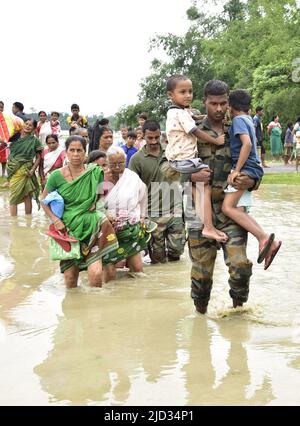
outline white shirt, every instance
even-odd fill
[[[197,154],[197,138],[192,132],[196,127],[196,123],[192,117],[192,113],[188,109],[172,108],[167,112],[166,132],[168,143],[166,149],[166,156],[168,160],[185,160],[195,158]]]

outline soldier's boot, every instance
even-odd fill
[[[207,305],[203,305],[200,304],[196,305],[195,304],[196,311],[199,313],[204,315],[207,311]]]
[[[180,260],[180,256],[170,255],[168,253],[168,261],[178,261]]]
[[[237,299],[233,299],[232,301],[233,305],[233,308],[239,307],[243,306],[243,302],[241,300]]]

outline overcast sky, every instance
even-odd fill
[[[17,100],[25,104],[25,112],[30,112],[30,108],[69,112],[71,103],[78,103],[83,114],[98,114],[102,112],[106,115],[114,114],[121,106],[136,103],[141,80],[148,75],[153,54],[148,52],[150,36],[167,32],[182,34],[188,29],[188,23],[185,12],[191,6],[191,0],[28,0],[6,0],[1,2],[1,57],[0,100],[4,100],[6,112],[10,112],[12,103]]]

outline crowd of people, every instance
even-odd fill
[[[191,108],[193,97],[192,83],[188,77],[176,74],[168,80],[166,90],[171,103],[167,116],[165,133],[161,131],[159,122],[148,119],[148,113],[138,114],[136,127],[132,129],[124,125],[121,129],[121,140],[115,140],[107,118],[100,119],[91,127],[86,117],[80,114],[79,105],[73,104],[67,122],[69,126],[69,136],[66,141],[62,135],[58,112],[52,110],[49,120],[46,111],[38,112],[38,121],[27,117],[22,103],[14,102],[12,109],[13,116],[4,113],[4,103],[0,101],[0,157],[3,178],[7,174],[10,196],[10,214],[16,217],[18,204],[25,203],[25,214],[32,214],[32,198],[41,206],[49,220],[52,247],[62,250],[60,265],[67,288],[77,287],[80,270],[87,270],[89,284],[94,287],[101,287],[102,283],[116,278],[116,268],[125,266],[132,272],[142,272],[147,258],[152,264],[179,261],[187,240],[192,264],[191,277],[191,293],[196,310],[202,314],[206,314],[213,281],[213,273],[217,250],[222,248],[229,273],[230,294],[234,309],[247,301],[252,265],[246,254],[247,232],[251,232],[259,242],[258,263],[265,262],[264,268],[268,269],[281,246],[281,241],[276,240],[273,232],[267,233],[248,213],[251,202],[251,191],[259,188],[266,164],[262,122],[263,108],[257,106],[254,118],[250,116],[251,96],[244,90],[230,91],[226,83],[218,80],[210,80],[204,87],[205,116]],[[297,168],[300,155],[300,116],[296,123],[288,122],[284,145],[284,157],[286,164],[296,158]],[[266,129],[269,135],[272,156],[278,159],[283,153],[279,117],[275,116]],[[54,193],[53,200],[61,200],[63,211],[58,215],[54,201],[46,202]],[[230,126],[227,119],[229,111],[231,115]]]
[[[282,127],[279,115],[274,115],[271,121],[266,128],[266,132],[270,142],[270,149],[271,159],[274,161],[283,161],[285,165],[296,165],[296,170],[298,173],[298,169],[300,157],[300,117],[297,117],[295,121],[289,120],[285,126]],[[264,143],[264,138],[262,120],[264,114],[264,110],[262,106],[256,107],[256,113],[253,119],[257,140],[257,145],[262,165],[265,169],[269,167],[266,163],[266,149]]]

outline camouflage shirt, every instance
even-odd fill
[[[208,165],[213,172],[210,183],[212,190],[212,200],[213,222],[216,227],[220,229],[234,222],[222,213],[222,205],[225,194],[224,190],[227,185],[227,179],[231,169],[231,159],[229,135],[229,126],[224,124],[225,144],[221,146],[213,145],[202,141],[198,139],[197,145],[198,147],[198,156],[202,159],[203,163]],[[196,228],[202,227],[200,221],[195,218],[195,211],[191,211],[186,217],[187,227]],[[219,136],[211,127],[207,117],[199,124],[198,128],[206,132],[216,138]],[[182,183],[190,181],[190,174],[182,175]],[[191,221],[191,216],[194,216],[192,222]]]
[[[160,166],[162,161],[165,156],[165,149],[161,144],[161,150],[159,156],[155,156],[148,152],[147,147],[145,146],[131,157],[128,168],[135,172],[146,185],[148,190],[148,214],[152,217],[161,217],[173,215],[178,216],[182,216],[182,196],[180,187],[178,182],[174,182],[166,177],[162,172]]]

